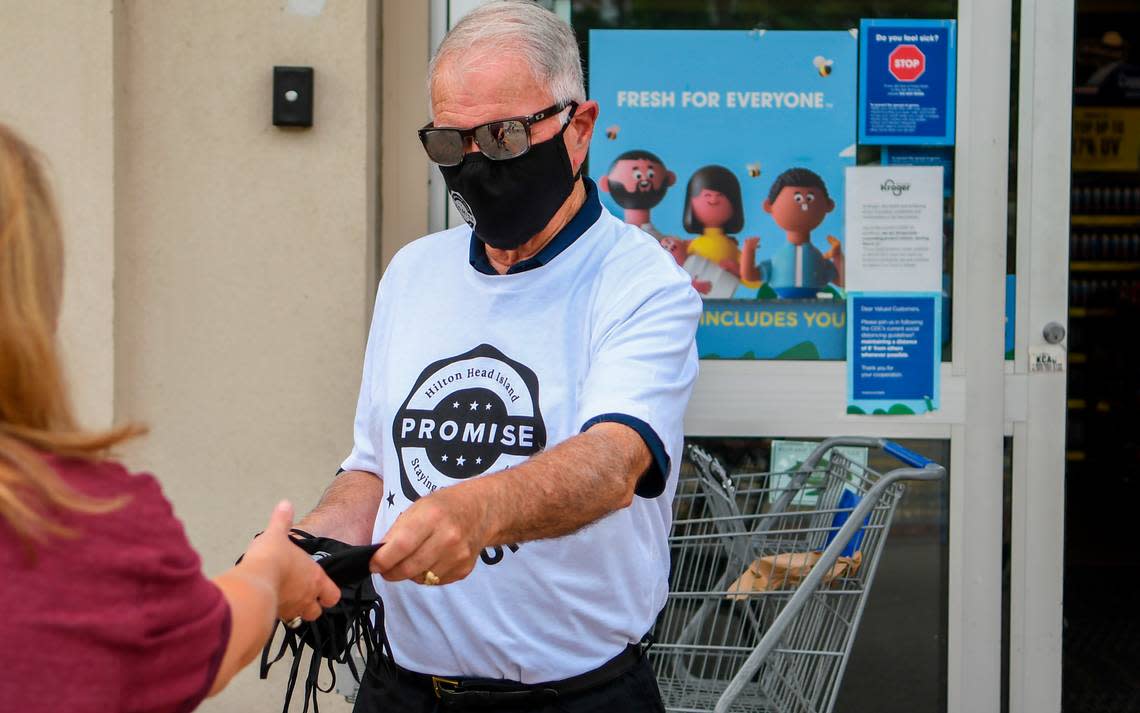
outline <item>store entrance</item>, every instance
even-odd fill
[[[1069,713],[1084,711],[1140,711],[1140,620],[1129,585],[1140,572],[1135,543],[1136,503],[1140,502],[1140,374],[1132,362],[1139,338],[1135,328],[1140,322],[1140,8],[1134,0],[1079,0],[1076,4],[1070,257],[1070,368],[1068,380],[1063,658],[1063,710]]]

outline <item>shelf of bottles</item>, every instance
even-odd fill
[[[1097,453],[1119,453],[1121,445],[1138,441],[1126,426],[1140,409],[1140,385],[1130,361],[1138,345],[1137,328],[1140,324],[1140,175],[1133,173],[1074,173],[1071,201],[1069,312],[1069,359],[1067,457],[1070,468],[1101,468]]]

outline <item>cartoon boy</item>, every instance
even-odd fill
[[[653,226],[650,220],[650,210],[661,202],[670,186],[676,182],[676,175],[667,169],[661,159],[652,152],[638,149],[624,152],[613,161],[606,176],[601,177],[598,183],[601,190],[610,193],[614,200],[624,211],[624,222],[635,225],[659,240],[666,237]]]
[[[741,277],[746,280],[760,280],[768,284],[780,298],[813,298],[830,283],[842,287],[844,283],[844,258],[839,241],[831,235],[826,238],[832,247],[824,254],[811,244],[811,231],[816,229],[835,206],[822,179],[813,171],[803,168],[792,168],[782,173],[773,184],[762,207],[786,233],[787,241],[770,259],[755,266],[755,253],[759,243],[759,238],[747,238],[742,249],[744,267]]]

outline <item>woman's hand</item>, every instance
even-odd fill
[[[238,564],[213,580],[225,597],[231,610],[231,631],[218,672],[210,690],[210,696],[221,690],[237,671],[253,660],[273,631],[276,617],[288,622],[299,616],[310,621],[318,618],[325,607],[334,605],[340,598],[339,589],[309,555],[289,539],[293,516],[292,504],[282,500],[275,509],[264,532],[254,539]]]
[[[287,501],[282,501],[275,509],[264,532],[253,541],[243,557],[242,564],[249,564],[267,575],[276,587],[278,604],[277,617],[287,622],[299,616],[308,621],[316,620],[325,608],[333,606],[340,598],[339,588],[327,577],[319,565],[303,550],[295,545],[289,537],[293,516],[293,506]]]

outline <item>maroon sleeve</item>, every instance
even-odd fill
[[[134,477],[133,499],[125,509],[134,518],[132,528],[137,529],[132,563],[137,595],[137,638],[130,654],[131,686],[128,709],[132,711],[191,711],[206,697],[216,676],[230,636],[230,609],[222,592],[202,574],[200,559],[188,542],[182,527],[154,479],[148,475]]]
[[[36,558],[30,558],[0,517],[0,599],[6,608],[0,620],[0,652],[9,653],[0,669],[0,711],[31,713],[143,713],[175,713],[194,709],[210,690],[230,636],[230,611],[223,594],[201,574],[201,564],[156,480],[148,475],[133,476],[118,464],[46,457],[68,485],[97,498],[127,497],[123,506],[103,515],[61,511],[58,520],[75,535],[50,539],[36,548]]]

